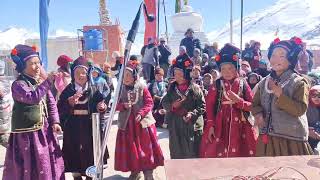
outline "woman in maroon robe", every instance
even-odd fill
[[[206,98],[206,105],[207,119],[200,149],[200,157],[220,157],[218,158],[227,157],[244,157],[255,156],[256,139],[253,127],[250,121],[252,120],[249,112],[252,100],[252,95],[251,90],[245,79],[239,78],[237,71],[240,50],[232,45],[227,43],[224,48],[220,51],[219,56],[216,57],[216,61],[220,68],[222,77],[218,79],[215,86],[210,89]]]
[[[129,61],[124,74],[123,82],[124,86],[121,92],[120,100],[116,109],[120,111],[118,121],[118,130],[116,142],[115,159],[115,170],[125,172],[131,171],[129,179],[134,180],[138,179],[142,176],[140,172],[143,171],[146,180],[153,180],[153,170],[158,166],[164,166],[164,159],[157,137],[157,130],[155,126],[155,121],[152,115],[153,100],[146,84],[139,78],[137,61]]]

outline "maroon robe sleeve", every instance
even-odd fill
[[[245,89],[246,90],[244,95],[245,98],[241,98],[239,102],[235,104],[236,108],[246,111],[251,111],[251,108],[253,100],[253,94],[250,87],[247,83],[244,83]]]
[[[139,110],[137,114],[140,114],[143,119],[147,114],[149,112],[153,109],[153,102],[152,97],[148,89],[149,88],[144,88],[143,92],[143,96],[144,106]]]
[[[216,88],[213,87],[209,89],[208,94],[206,97],[206,111],[207,115],[206,126],[210,127],[215,126],[215,117],[214,113],[216,101],[217,92]]]
[[[116,107],[117,112],[118,111],[123,111],[127,109],[125,108],[123,103],[119,102]]]

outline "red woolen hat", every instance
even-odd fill
[[[57,60],[57,65],[61,67],[66,67],[70,62],[74,62],[73,61],[69,56],[65,55],[61,55]]]

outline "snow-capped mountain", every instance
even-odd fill
[[[310,45],[317,46],[320,48],[320,12],[318,8],[320,7],[320,0],[280,0],[265,9],[259,10],[244,17],[243,22],[243,44],[251,40],[257,40],[261,42],[263,49],[267,49],[271,41],[277,37],[281,39],[288,39],[291,37],[296,36],[300,37]],[[230,27],[229,24],[220,30],[213,31],[208,34],[210,40],[219,42],[221,45],[230,41]],[[233,41],[235,45],[240,46],[240,19],[234,21],[233,32]]]
[[[20,44],[24,44],[26,39],[39,39],[40,35],[39,33],[28,30],[23,28],[10,27],[2,31],[0,31],[0,50],[8,50],[12,49],[15,45]],[[65,36],[70,37],[76,37],[77,35],[76,33],[64,31],[65,30],[57,30],[49,33],[49,38],[53,38]]]
[[[35,33],[23,28],[19,28],[11,27],[1,31],[0,32],[0,50],[7,50],[11,49],[17,44],[21,44],[25,43],[25,40],[28,39],[40,37],[38,33]]]

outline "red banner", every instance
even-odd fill
[[[149,14],[153,14],[155,18],[154,21],[150,22],[149,23],[145,15],[145,28],[144,43],[145,45],[148,44],[148,38],[153,37],[151,38],[157,39],[157,15],[158,17],[157,8],[157,0],[144,0],[145,4],[146,4],[147,10]]]

